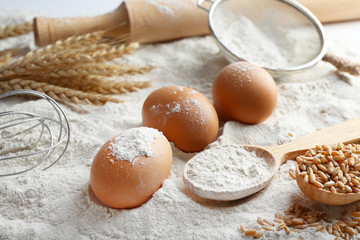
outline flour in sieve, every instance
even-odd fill
[[[321,47],[319,41],[318,35],[311,26],[304,25],[294,26],[273,26],[270,24],[264,24],[259,26],[250,19],[244,16],[239,16],[233,22],[225,24],[224,29],[221,34],[218,34],[220,40],[228,50],[237,56],[245,60],[264,67],[271,68],[286,68],[299,66],[305,64],[316,57],[316,55]]]
[[[249,151],[243,147],[235,145],[229,145],[218,148],[210,148],[198,154],[189,161],[187,175],[191,182],[196,186],[211,191],[223,192],[226,191],[239,191],[261,183],[267,180],[271,174],[267,163],[265,159],[258,157],[254,151]]]
[[[152,128],[142,127],[132,128],[128,130],[117,136],[110,142],[109,147],[112,156],[115,156],[116,160],[124,160],[128,161],[133,164],[137,161],[137,156],[155,157],[155,153],[151,145],[152,145],[155,139],[162,133],[157,130]]]

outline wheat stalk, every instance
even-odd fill
[[[8,91],[18,89],[31,89],[45,93],[57,101],[64,103],[90,104],[101,105],[109,101],[116,102],[121,102],[121,100],[110,95],[135,91],[150,86],[150,81],[116,81],[105,78],[116,75],[120,76],[126,74],[143,74],[153,69],[153,67],[132,66],[127,64],[116,65],[112,64],[106,64],[105,61],[110,61],[125,54],[129,54],[135,49],[139,47],[139,43],[124,44],[122,40],[114,39],[102,39],[103,32],[96,32],[81,36],[71,37],[65,40],[60,40],[53,44],[37,50],[28,52],[23,56],[10,63],[6,64],[14,54],[9,52],[0,52],[0,62],[3,55],[4,57],[4,65],[0,67],[0,91]]]
[[[41,77],[36,77],[32,79],[40,82],[44,82],[62,87],[74,89],[87,92],[92,92],[104,94],[118,94],[130,92],[149,87],[151,86],[151,81],[118,81],[112,80],[97,76],[82,76],[84,77],[72,78],[45,79]]]
[[[31,32],[33,29],[33,24],[30,22],[26,22],[28,23],[14,25],[10,25],[4,28],[0,28],[0,39],[17,36]]]
[[[151,82],[149,81],[137,81],[133,82],[125,81],[102,81],[102,83],[96,85],[92,84],[86,85],[82,88],[82,90],[87,91],[93,91],[98,93],[107,94],[117,94],[130,92],[137,91],[140,89],[146,88],[151,86]]]
[[[92,93],[88,93],[76,90],[65,88],[53,85],[47,83],[39,82],[32,80],[17,79],[13,79],[8,81],[0,82],[0,92],[3,92],[20,89],[30,89],[44,93],[51,97],[55,100],[59,102],[65,103],[86,104],[102,105],[109,101],[118,103],[123,101],[113,96]]]
[[[65,51],[66,52],[48,53],[44,54],[42,50],[28,52],[27,54],[11,64],[0,68],[0,80],[6,80],[11,77],[30,76],[34,73],[38,74],[41,72],[50,72],[50,74],[56,74],[49,70],[56,68],[59,69],[63,65],[68,66],[70,63],[75,68],[74,64],[79,65],[79,64],[88,63],[96,61],[112,60],[113,59],[130,53],[139,46],[137,42],[132,44],[112,47],[110,49],[94,51],[89,54],[82,54],[75,50]],[[152,70],[144,67],[143,71],[136,66],[132,72],[129,67],[124,66],[126,69],[127,74],[143,73]],[[95,66],[95,70],[104,66],[104,65]],[[110,72],[109,67],[103,71]],[[71,68],[68,72],[73,72]],[[62,74],[62,71],[56,71]]]
[[[39,54],[46,53],[52,53],[62,51],[67,51],[71,49],[77,49],[85,47],[88,47],[96,44],[102,39],[103,31],[100,31],[96,32],[90,33],[82,35],[70,37],[63,40],[59,40],[52,44],[48,45],[45,47],[38,50]]]
[[[94,62],[94,59],[93,59],[87,55],[80,54],[74,55],[70,52],[61,53],[42,56],[38,56],[30,52],[24,57],[16,61],[9,65],[2,66],[0,69],[0,80],[8,79],[9,77],[34,75],[39,75],[40,73],[49,71],[55,68],[60,68],[67,65]]]
[[[143,74],[152,70],[154,67],[149,67],[131,66],[126,64],[118,65],[111,65],[100,63],[91,63],[89,64],[84,64],[80,66],[71,67],[64,69],[60,69],[62,70],[48,72],[42,75],[43,78],[64,78],[62,77],[70,78],[74,77],[93,76],[101,76],[106,77],[115,76],[119,76],[127,74],[130,75],[139,74]]]

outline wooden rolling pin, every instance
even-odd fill
[[[152,42],[157,42],[175,39],[192,36],[204,35],[209,34],[209,30],[207,22],[207,13],[199,8],[193,0],[168,0],[164,1],[144,0],[124,0],[117,9],[111,12],[103,15],[92,17],[70,18],[50,18],[36,17],[34,20],[34,33],[36,45],[43,46],[68,37],[103,30],[107,30],[105,36],[123,39],[128,41],[145,43]]]
[[[169,0],[165,1],[143,0],[124,0],[118,8],[111,12],[99,16],[76,18],[50,18],[36,17],[34,20],[34,33],[36,45],[43,46],[68,37],[101,30],[107,30],[106,36],[123,39],[126,41],[135,41],[143,43],[166,41],[186,37],[204,35],[209,34],[208,19],[208,13],[198,8],[194,0]],[[297,0],[315,14],[319,19],[323,23],[345,21],[360,19],[360,0]]]
[[[296,0],[310,10],[322,23],[340,22],[345,21],[356,20],[360,20],[360,0]]]

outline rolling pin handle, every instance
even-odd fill
[[[209,12],[211,6],[214,2],[214,0],[198,0],[197,5],[198,7],[208,12]],[[204,2],[208,2],[210,5],[209,4],[208,8],[203,5]]]

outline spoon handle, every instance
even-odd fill
[[[348,121],[323,129],[297,139],[292,142],[277,146],[271,147],[269,149],[273,154],[275,156],[280,158],[286,153],[290,153],[298,151],[315,147],[317,145],[326,145],[338,143],[343,142],[343,143],[352,142],[356,142],[360,141],[360,119],[353,119]],[[282,157],[281,164],[291,158]]]

